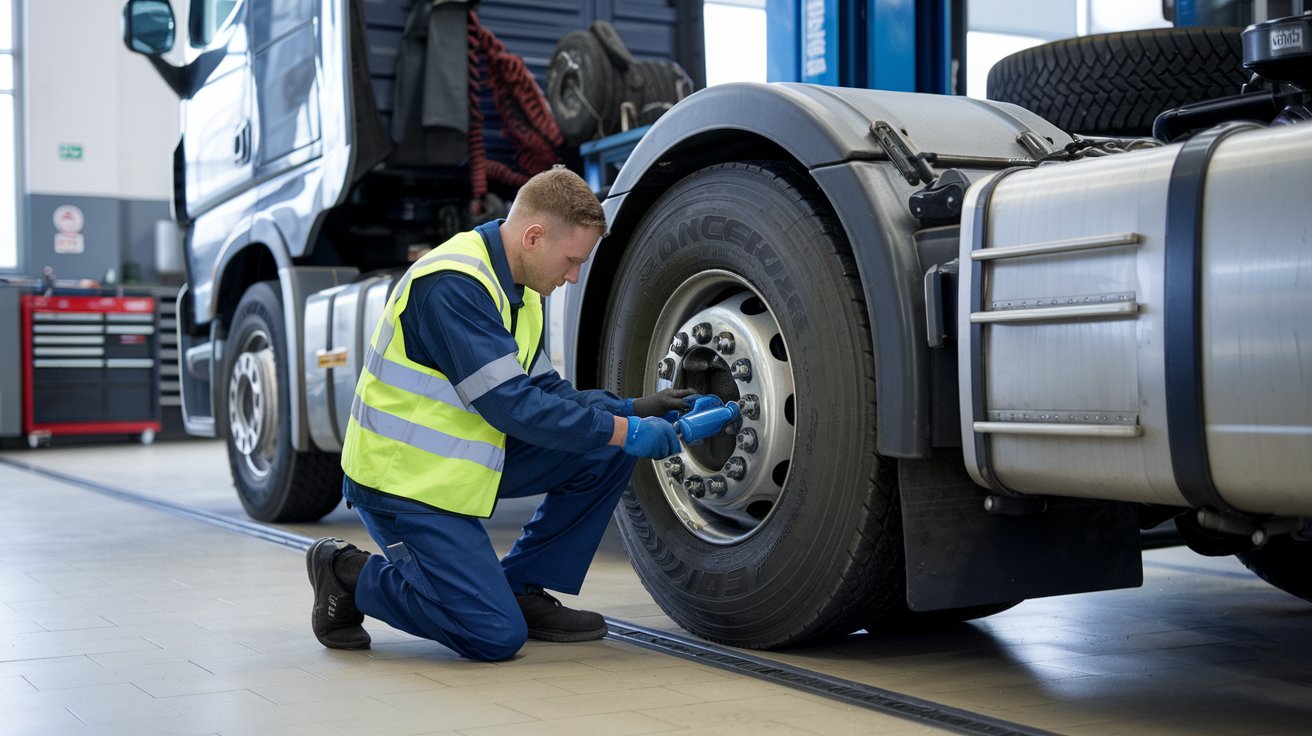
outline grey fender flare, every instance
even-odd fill
[[[907,197],[916,190],[897,173],[869,133],[871,124],[882,120],[901,132],[921,151],[1012,159],[1028,156],[1016,136],[1031,130],[1056,150],[1073,138],[1032,113],[1012,105],[958,97],[804,85],[741,83],[715,86],[692,94],[659,119],[630,154],[603,203],[612,233],[565,300],[565,316],[581,326],[574,345],[566,345],[567,356],[579,356],[595,345],[596,329],[584,326],[583,320],[603,320],[609,278],[599,278],[600,289],[587,290],[592,273],[614,265],[642,215],[663,192],[687,174],[713,164],[728,161],[767,158],[790,160],[810,174],[843,226],[855,257],[867,306],[874,347],[877,390],[878,452],[889,457],[928,457],[930,450],[930,380],[924,318],[923,271],[911,237],[919,226],[907,208]]]

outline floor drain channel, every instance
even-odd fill
[[[1054,736],[1052,732],[994,718],[853,681],[833,677],[711,644],[681,637],[608,618],[609,638],[775,683],[799,690],[957,733],[986,736]]]
[[[106,485],[60,472],[0,457],[0,463],[99,493],[106,496],[148,507],[254,537],[302,551],[307,550],[314,540],[304,536],[258,523],[198,509]]]

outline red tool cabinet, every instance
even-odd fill
[[[45,296],[24,295],[22,301],[23,430],[33,447],[55,434],[139,434],[143,442],[151,442],[161,426],[159,396],[159,330],[154,297]]]

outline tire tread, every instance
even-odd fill
[[[1153,121],[1160,112],[1189,103],[1238,93],[1249,77],[1242,66],[1241,27],[1184,27],[1092,35],[1040,45],[1005,57],[989,69],[987,98],[1013,103],[1032,111],[1065,130],[1079,134],[1137,136],[1150,135]]]

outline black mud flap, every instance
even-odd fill
[[[1143,580],[1140,533],[1132,504],[1046,496],[1041,510],[1016,516],[986,512],[984,502],[989,492],[973,483],[965,470],[960,450],[936,448],[933,460],[899,460],[900,493],[905,545],[908,606],[915,611],[931,611],[1019,601],[1030,598],[1140,586]]]

